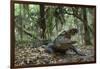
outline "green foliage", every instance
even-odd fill
[[[45,26],[46,25],[45,29],[44,27],[45,33],[44,31],[45,37],[45,39],[48,40],[53,40],[57,37],[59,33],[65,30],[68,30],[72,28],[78,28],[79,32],[77,35],[74,39],[77,39],[79,45],[83,44],[85,39],[84,40],[84,35],[87,35],[86,38],[90,37],[89,40],[89,41],[93,40],[93,35],[94,37],[93,32],[94,32],[93,28],[94,16],[93,17],[94,12],[94,8],[89,8],[77,7],[61,6],[55,6],[45,5],[44,8],[44,13],[43,17],[45,18],[45,22],[42,23],[40,22],[42,19],[40,15],[41,14],[40,7],[42,6],[35,4],[37,5],[33,4],[15,4],[15,32],[15,36],[16,40],[20,40],[24,41],[22,40],[32,41],[36,39],[40,40],[42,39],[41,36],[43,33],[43,28],[39,27],[41,26],[41,24]],[[84,15],[86,15],[85,19],[86,18],[87,19],[86,26],[85,25]],[[85,28],[87,25],[87,31],[88,29],[87,33],[84,32],[86,32]]]

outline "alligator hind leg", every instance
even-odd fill
[[[85,54],[83,54],[78,51],[77,50],[72,44],[70,47],[70,49],[71,49],[77,54],[81,56],[85,56]]]

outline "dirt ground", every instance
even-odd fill
[[[34,64],[32,65],[47,64],[51,64],[66,63],[72,63],[76,62],[80,63],[85,62],[90,62],[95,60],[94,55],[94,47],[90,46],[84,46],[80,48],[81,47],[77,47],[77,50],[80,51],[80,52],[85,54],[85,56],[80,56],[75,53],[75,52],[68,50],[70,51],[67,51],[65,55],[62,55],[58,53],[59,54],[55,53],[57,54],[54,53],[50,54],[46,52],[45,53],[45,49],[41,47],[42,46],[35,48],[30,47],[32,46],[26,46],[20,47],[22,46],[16,46],[15,49],[15,63],[14,61],[15,65],[16,66],[20,66]]]

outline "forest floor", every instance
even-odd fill
[[[21,46],[23,47],[19,46],[16,46],[15,49],[15,63],[14,61],[15,65],[16,66],[31,65],[40,65],[43,64],[43,65],[47,64],[45,65],[50,64],[55,64],[70,63],[78,63],[87,62],[91,62],[95,60],[94,55],[94,47],[92,46],[84,46],[80,47],[79,45],[77,48],[79,52],[80,50],[80,52],[85,54],[85,56],[80,56],[71,51],[68,51],[65,55],[57,54],[52,54],[46,53],[44,48],[40,47],[42,46],[35,48],[30,47],[32,46]]]

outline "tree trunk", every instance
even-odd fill
[[[23,36],[22,27],[23,23],[22,25],[23,21],[22,22],[23,19],[22,18],[23,14],[22,16],[23,9],[22,11],[23,5],[20,5],[20,17],[21,15],[20,23],[21,27],[19,31],[20,32],[20,36],[21,42],[23,40]]]
[[[87,17],[86,8],[83,8],[83,18],[84,22],[83,20],[84,30],[84,41],[85,45],[90,45],[91,44],[90,39],[90,37],[88,29],[88,24]]]
[[[41,24],[39,24],[41,31],[41,38],[44,39],[46,38],[45,33],[46,28],[45,17],[45,13],[44,9],[45,9],[43,4],[40,4],[40,22],[39,23]]]

